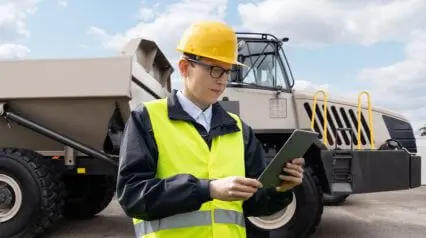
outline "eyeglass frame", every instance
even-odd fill
[[[219,79],[226,73],[228,75],[235,70],[233,69],[235,68],[228,69],[224,69],[223,67],[216,65],[211,65],[203,62],[199,60],[194,59],[189,57],[185,57],[185,59],[193,63],[203,66],[210,71],[209,72],[209,73],[212,78]],[[213,74],[213,70],[215,69],[219,69],[220,71],[219,76],[214,76]]]

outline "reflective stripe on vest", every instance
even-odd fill
[[[228,114],[235,119],[240,130],[235,132],[213,138],[210,149],[194,126],[190,123],[184,121],[168,119],[167,99],[160,99],[145,103],[150,119],[158,151],[158,155],[156,175],[157,178],[164,178],[179,174],[191,174],[200,179],[216,179],[231,176],[245,176],[244,145],[241,122],[235,114]],[[145,221],[133,219],[135,230],[138,237],[157,237],[201,237],[205,238],[214,237],[221,237],[245,238],[246,234],[242,207],[243,201],[223,201],[215,200],[203,203],[198,211],[180,214],[153,221]]]
[[[150,221],[143,221],[137,222],[134,226],[137,237],[141,237],[144,235],[163,230],[179,228],[183,228],[200,226],[211,225],[212,221],[211,212],[209,211],[197,211],[193,212],[184,214],[180,214],[158,220]],[[214,211],[214,222],[222,224],[236,224],[240,226],[245,227],[245,223],[243,214],[239,212],[228,210],[219,209]]]

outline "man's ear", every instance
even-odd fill
[[[184,59],[180,59],[178,63],[179,71],[180,69],[181,76],[185,78],[188,77],[189,71],[188,73],[189,69],[189,62]]]

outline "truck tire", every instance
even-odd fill
[[[346,200],[349,195],[334,195],[324,194],[323,201],[324,205],[329,206],[337,206],[343,204]]]
[[[62,181],[56,176],[61,176],[56,171],[50,160],[35,152],[23,149],[0,149],[0,205],[3,209],[0,213],[0,231],[1,237],[36,237],[49,229],[56,221],[60,219],[63,206],[63,200]]]
[[[65,205],[63,214],[65,217],[81,219],[89,218],[94,216],[105,209],[109,205],[113,198],[115,193],[115,176],[99,175],[66,175],[64,179],[67,192],[67,196],[65,200]]]
[[[248,219],[255,228],[251,227],[250,228],[253,234],[259,233],[258,237],[283,238],[300,238],[309,237],[315,230],[321,219],[323,211],[322,191],[318,179],[310,168],[305,168],[304,179],[302,184],[294,188],[293,201],[285,208],[281,211],[270,216],[262,217],[249,217]],[[265,235],[264,231],[269,231],[269,235]]]

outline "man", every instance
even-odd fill
[[[133,111],[126,125],[121,147],[117,189],[118,200],[127,215],[133,218],[136,237],[199,237],[242,238],[247,236],[243,216],[257,216],[271,214],[286,206],[292,199],[291,189],[302,182],[303,174],[303,158],[298,158],[282,169],[288,174],[281,176],[284,186],[271,190],[263,189],[261,184],[255,179],[265,167],[262,146],[257,140],[251,128],[237,116],[224,110],[217,101],[225,89],[228,77],[233,65],[237,64],[237,42],[235,32],[228,26],[220,22],[208,21],[201,21],[191,25],[185,32],[178,46],[183,55],[179,62],[179,69],[184,81],[184,91],[175,91],[167,98],[144,103],[137,109]]]

